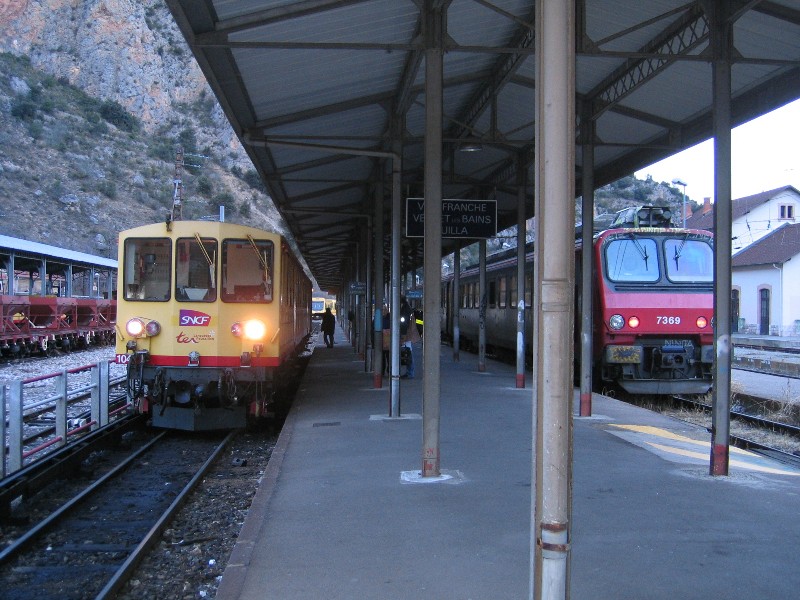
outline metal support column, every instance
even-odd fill
[[[15,295],[17,292],[16,277],[14,276],[15,268],[15,255],[14,251],[11,251],[10,255],[5,264],[5,267],[7,275],[7,289],[4,293],[8,295]],[[70,281],[69,285],[71,285],[71,277]],[[71,292],[69,297],[72,297]]]
[[[582,152],[582,240],[581,263],[581,323],[580,338],[581,342],[580,401],[579,415],[583,417],[592,416],[592,349],[593,345],[592,312],[593,308],[592,277],[593,263],[592,259],[594,208],[594,122],[590,117],[590,107],[586,106],[583,111],[581,122]]]
[[[714,150],[714,187],[715,203],[714,216],[715,238],[714,244],[715,260],[715,366],[712,405],[712,432],[710,466],[710,475],[727,475],[729,466],[730,404],[731,384],[731,357],[732,353],[730,311],[731,291],[732,211],[731,200],[731,57],[733,42],[733,26],[730,20],[731,8],[727,2],[707,3],[710,8],[712,63]]]
[[[575,76],[575,3],[569,1],[537,2],[535,24],[537,73],[535,135],[536,165],[535,187],[536,245],[534,343],[536,347],[534,402],[535,407],[534,458],[535,469],[533,530],[535,563],[531,594],[538,599],[566,599],[568,595],[571,513],[573,364],[574,228]]]
[[[517,287],[516,291],[517,297],[517,329],[516,360],[516,388],[525,388],[525,312],[524,291],[525,279],[526,241],[525,206],[526,196],[526,178],[524,157],[518,154],[517,161],[517,183],[518,187],[517,198]]]
[[[391,228],[391,302],[390,306],[391,316],[391,381],[389,417],[400,417],[400,386],[399,341],[400,337],[399,322],[401,263],[400,259],[402,191],[401,185],[402,165],[402,138],[403,123],[401,117],[395,116],[393,128],[393,152],[395,156],[392,165],[392,205]]]
[[[373,246],[374,250],[374,306],[373,358],[373,388],[382,388],[382,379],[384,370],[383,359],[383,318],[382,309],[384,302],[384,279],[383,226],[383,184],[382,180],[377,182],[375,188],[373,228],[374,238]]]
[[[0,455],[0,479],[5,478],[7,473],[6,468],[6,453],[5,451],[7,422],[6,395],[6,385],[0,385],[0,440],[3,440],[3,451]]]
[[[363,351],[365,372],[372,372],[372,342],[373,338],[371,325],[374,294],[372,289],[373,283],[372,273],[374,261],[374,254],[375,250],[373,242],[372,219],[369,215],[367,221],[367,226],[363,232],[364,241],[366,249],[365,275],[365,289],[362,326],[363,336]]]
[[[452,297],[453,349],[453,358],[454,362],[460,362],[460,311],[461,295],[460,288],[461,250],[459,249],[454,252],[453,267],[454,271]]]
[[[440,331],[437,323],[440,309],[441,289],[442,203],[443,46],[445,25],[444,10],[436,0],[426,0],[424,12],[425,62],[425,143],[424,194],[425,202],[424,279],[427,283],[423,300],[423,311],[429,325],[423,329],[423,426],[422,477],[438,477],[440,473],[440,449],[439,440],[440,422]]]
[[[479,244],[479,313],[478,320],[479,324],[478,337],[478,372],[485,372],[486,368],[486,333],[485,326],[488,297],[486,267],[486,261],[487,245],[485,239],[480,239]]]

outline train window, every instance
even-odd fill
[[[665,257],[667,276],[672,282],[712,282],[714,265],[713,250],[710,244],[703,240],[691,240],[686,237],[665,239]]]
[[[516,274],[510,278],[510,307],[513,308],[517,307],[518,294],[517,285],[518,280]]]
[[[660,277],[657,249],[655,240],[651,238],[645,238],[632,234],[626,237],[611,240],[606,246],[604,254],[606,273],[610,280],[618,282],[657,282]]]
[[[490,308],[495,308],[497,304],[497,280],[490,280],[488,286],[488,304]]]
[[[179,238],[176,243],[175,299],[179,301],[210,302],[216,301],[217,295],[216,277],[218,250],[217,239],[202,239],[201,245],[199,236],[191,238]]]
[[[507,304],[507,277],[503,276],[498,279],[499,285],[499,289],[498,304],[499,308],[506,308]]]
[[[266,240],[256,240],[249,237],[245,239],[232,239],[224,240],[222,246],[222,268],[221,299],[226,302],[271,302],[273,298],[274,248],[273,242]]]
[[[125,240],[123,274],[124,296],[126,300],[137,301],[165,301],[170,298],[172,253],[172,247],[171,240],[167,238],[130,238]]]

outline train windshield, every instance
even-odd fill
[[[605,260],[606,272],[609,279],[616,282],[657,282],[660,278],[660,273],[657,246],[655,240],[631,234],[627,236],[612,240],[607,245],[605,251]]]
[[[191,238],[179,238],[176,243],[176,250],[175,296],[177,301],[215,302],[217,296],[216,281],[216,270],[218,251],[216,239],[202,239],[198,235]]]
[[[681,238],[672,238],[665,240],[665,259],[667,275],[672,282],[712,282],[714,265],[713,250],[710,244],[706,240],[689,239],[688,235]]]
[[[221,299],[226,302],[271,302],[273,298],[274,251],[272,242],[268,240],[256,240],[248,236],[247,239],[224,240],[222,248],[222,282]]]
[[[165,301],[170,298],[170,290],[172,255],[171,239],[166,238],[133,238],[125,240],[123,274],[124,296],[126,300]]]

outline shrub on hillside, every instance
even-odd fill
[[[135,132],[139,130],[140,126],[139,120],[134,116],[125,110],[121,105],[114,101],[106,100],[100,106],[99,113],[105,120],[114,125],[119,129],[128,132]]]

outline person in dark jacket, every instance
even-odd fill
[[[401,348],[401,363],[403,359],[405,353],[406,370],[406,374],[400,377],[405,378],[413,379],[415,375],[415,371],[413,351],[413,343],[419,341],[419,335],[414,320],[413,312],[410,305],[405,297],[401,297],[400,318]],[[404,347],[407,350],[403,352]]]
[[[328,307],[323,315],[321,325],[321,330],[323,333],[324,342],[329,348],[333,347],[334,343],[335,319],[330,307]]]

